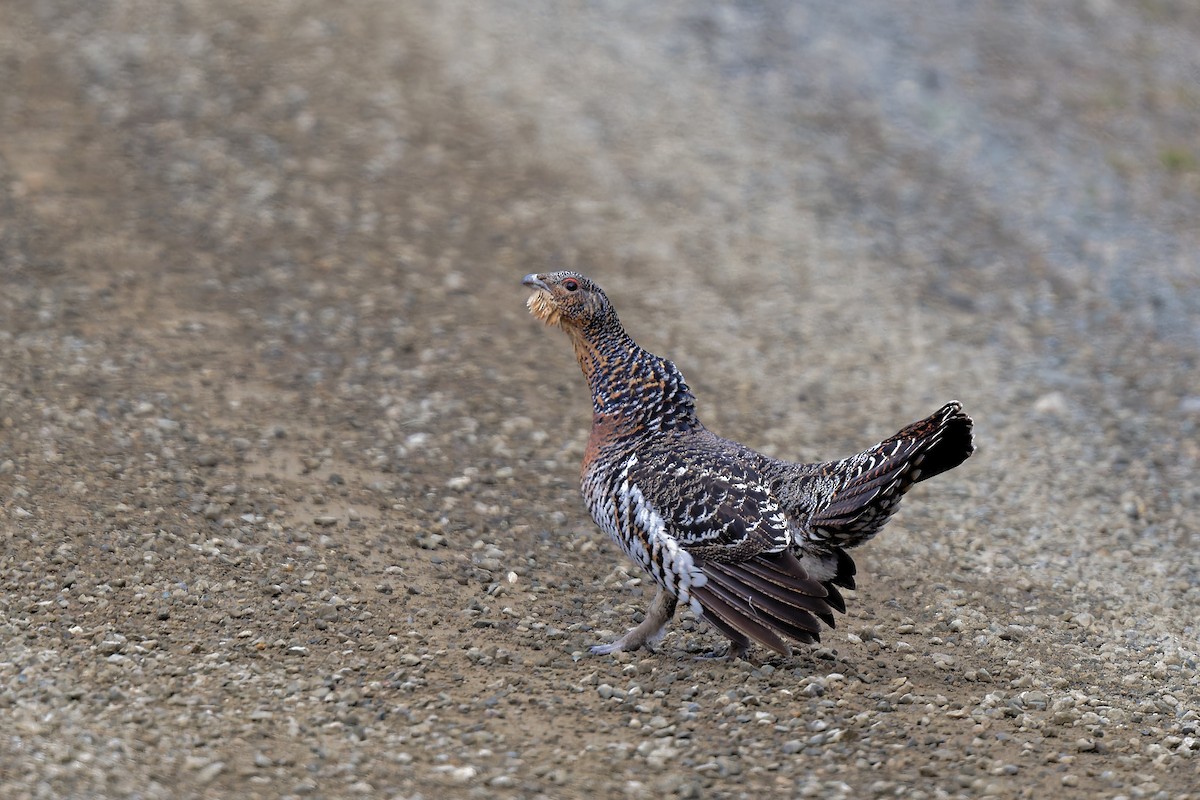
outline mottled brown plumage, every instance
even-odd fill
[[[535,290],[527,304],[534,316],[567,332],[592,394],[593,422],[582,468],[581,490],[593,518],[655,582],[659,588],[644,621],[611,644],[593,646],[594,654],[635,649],[655,643],[681,601],[731,640],[730,654],[743,655],[752,641],[787,655],[790,641],[818,641],[822,623],[834,626],[834,612],[846,611],[840,588],[854,589],[855,564],[846,551],[872,538],[895,511],[902,495],[915,483],[960,465],[973,451],[972,421],[955,401],[864,452],[838,461],[802,464],[771,458],[708,431],[695,416],[695,400],[675,365],[642,349],[624,331],[606,295],[596,284],[576,272],[527,275],[523,283]]]

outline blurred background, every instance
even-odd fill
[[[199,2],[0,2],[0,503],[3,507],[6,650],[0,661],[27,732],[8,742],[12,791],[166,795],[175,780],[197,792],[305,793],[454,791],[728,793],[719,769],[698,783],[662,764],[704,764],[727,735],[701,718],[655,767],[628,721],[590,707],[568,724],[557,707],[581,678],[628,684],[628,664],[570,659],[604,627],[619,629],[643,602],[638,585],[611,580],[622,556],[590,526],[574,485],[589,421],[586,392],[565,340],[525,315],[521,275],[563,267],[584,271],[606,288],[634,338],[684,369],[709,427],[777,456],[814,461],[857,451],[957,396],[978,421],[979,453],[964,467],[926,487],[860,559],[865,577],[847,631],[907,629],[963,647],[958,668],[866,664],[875,651],[832,633],[840,661],[796,671],[861,670],[864,685],[906,677],[967,710],[893,762],[826,751],[810,782],[747,769],[747,786],[824,793],[915,775],[943,742],[971,742],[991,691],[1044,693],[968,758],[961,774],[919,772],[933,793],[1016,796],[1030,787],[1184,797],[1196,742],[1200,497],[1200,6],[1187,0],[747,2]],[[1071,690],[1104,721],[1069,717],[1063,741],[1100,741],[1116,772],[1035,758],[1019,774],[1004,771]],[[324,727],[348,699],[295,700],[341,682],[349,650],[361,685],[409,686],[371,702],[408,713],[353,741]],[[481,756],[457,738],[471,724],[504,742],[504,726],[470,704],[495,680],[529,680],[526,729]],[[193,641],[246,669],[219,686],[198,680],[186,720],[128,709],[159,707],[201,666]],[[635,765],[571,759],[563,728],[641,754]],[[551,652],[473,670],[482,614],[494,650]],[[332,762],[363,757],[377,742],[411,761],[378,761],[342,783]],[[253,661],[255,643],[308,649],[305,669]],[[561,780],[505,760],[505,747],[574,767]],[[741,757],[770,759],[792,735],[764,727]],[[514,568],[536,591],[495,603],[489,593]],[[728,688],[772,677],[706,673],[712,707]],[[238,714],[250,705],[299,723],[244,725]],[[449,693],[425,740],[403,731],[436,704]],[[136,665],[96,665],[95,648]],[[162,642],[150,656],[120,642]]]

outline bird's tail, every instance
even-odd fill
[[[811,518],[809,530],[819,549],[857,546],[871,538],[895,511],[903,495],[912,485],[958,466],[973,453],[973,422],[958,402],[950,402],[927,418],[911,424],[877,445],[855,456],[825,465],[822,472],[837,479],[838,484],[827,502],[817,507]]]

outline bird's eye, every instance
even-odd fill
[[[574,279],[565,279],[562,284],[565,289],[570,292],[574,292],[578,290],[579,286],[578,282]]]

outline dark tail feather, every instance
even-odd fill
[[[805,643],[811,642],[819,632],[820,627],[817,618],[807,612],[800,612],[773,598],[763,595],[748,598],[738,594],[736,589],[711,577],[708,588],[731,609],[737,610],[742,617],[750,617],[768,627],[775,633]]]
[[[959,466],[974,453],[973,420],[963,410],[959,402],[953,400],[927,419],[909,426],[896,436],[901,436],[911,430],[919,436],[923,427],[934,421],[933,429],[929,434],[920,473],[913,481],[922,481]]]
[[[748,649],[751,639],[740,630],[724,620],[715,610],[718,606],[723,605],[719,599],[715,600],[708,599],[704,611],[703,618],[730,640],[735,648],[743,652]],[[726,608],[724,613],[731,618],[736,617],[736,611]],[[780,642],[785,646],[783,650],[775,650],[784,655],[790,655],[786,643]],[[694,597],[696,590],[692,589]]]
[[[840,547],[829,548],[825,557],[836,562],[835,571],[832,577],[821,583],[828,593],[825,601],[830,607],[841,613],[846,613],[846,603],[838,587],[856,589],[855,577],[856,571],[856,565],[850,556]],[[806,557],[816,557],[807,554]]]
[[[698,600],[710,622],[735,642],[748,638],[782,654],[790,655],[790,648],[781,637],[807,643],[819,640],[820,619],[832,626],[834,618],[825,587],[819,582],[808,577],[798,559],[789,550],[775,554],[767,554],[739,564],[711,563],[699,564],[709,579],[704,586],[691,588],[691,595]]]
[[[831,584],[852,590],[856,588],[855,576],[857,571],[857,567],[851,556],[840,548],[833,548],[837,559],[837,570],[833,578],[825,583],[827,589]]]
[[[845,600],[838,588],[830,581],[824,584],[828,592],[826,599],[829,606],[840,613],[846,613],[846,607]],[[830,622],[831,627],[834,625]]]
[[[775,585],[744,580],[746,574],[734,570],[710,569],[705,571],[711,581],[739,598],[744,598],[751,611],[763,611],[771,618],[770,625],[777,620],[809,633],[819,633],[820,627],[817,617],[833,619],[824,598],[814,598],[795,595]]]
[[[959,402],[951,402],[929,417],[906,427],[893,436],[870,449],[843,461],[830,463],[827,468],[829,473],[847,476],[828,504],[812,515],[811,526],[815,534],[825,534],[828,543],[846,547],[859,545],[876,532],[895,510],[902,496],[913,484],[954,468],[967,459],[974,450],[971,418],[963,412]]]
[[[789,656],[791,652],[790,647],[770,628],[755,619],[752,611],[746,607],[744,601],[731,603],[722,592],[707,586],[691,589],[692,596],[699,600],[704,609],[706,619],[713,623],[733,640],[737,641],[739,637],[730,635],[731,630],[785,656]]]

